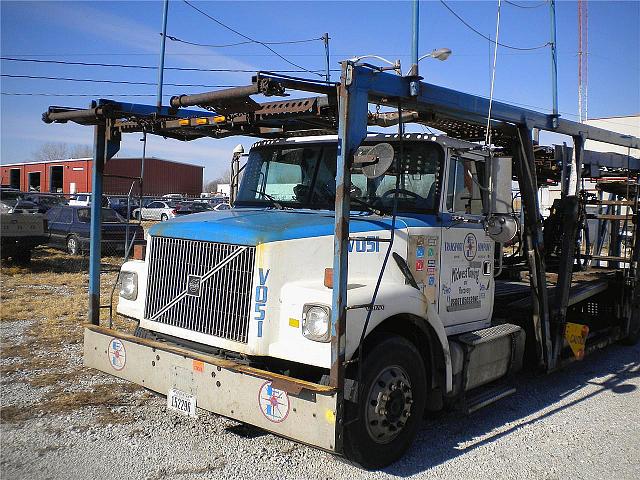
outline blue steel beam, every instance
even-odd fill
[[[101,217],[104,166],[105,162],[116,154],[120,147],[120,136],[112,131],[110,120],[94,126],[94,151],[93,156],[91,210],[89,266],[89,322],[95,325],[99,325],[100,313],[100,284],[102,216]]]
[[[366,137],[368,108],[367,89],[359,85],[357,81],[350,82],[350,70],[353,66],[349,63],[344,63],[342,71],[342,81],[339,91],[339,122],[336,179],[335,221],[332,312],[331,324],[332,344],[331,369],[331,381],[333,386],[337,386],[345,351],[345,333],[346,311],[348,264],[348,251],[350,208],[350,171],[353,155],[358,147]]]
[[[489,110],[489,99],[442,87],[424,82],[420,82],[420,93],[412,103],[408,79],[388,73],[376,71],[363,66],[354,66],[352,76],[365,88],[369,90],[369,99],[370,103],[395,104],[398,99],[403,99],[403,103],[406,107],[420,111],[429,111],[441,116],[476,124],[485,125]],[[640,139],[634,137],[563,119],[558,119],[558,128],[553,128],[553,115],[546,114],[500,102],[493,101],[491,117],[495,122],[505,122],[517,125],[524,125],[530,129],[534,128],[568,135],[573,137],[581,135],[586,139],[633,148],[640,148]]]
[[[331,356],[330,385],[336,388],[337,392],[336,430],[335,435],[336,451],[342,451],[344,415],[344,379],[346,344],[346,316],[348,273],[348,253],[350,206],[350,170],[353,157],[358,147],[366,137],[367,131],[368,101],[368,91],[355,81],[351,81],[351,63],[345,62],[342,67],[342,79],[339,91],[339,123],[336,180],[335,217],[332,307],[331,314]]]

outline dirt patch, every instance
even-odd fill
[[[3,335],[1,346],[0,382],[5,386],[13,384],[27,384],[39,397],[36,404],[24,405],[20,404],[2,405],[0,418],[2,422],[17,423],[45,415],[66,414],[73,411],[86,408],[96,408],[96,422],[105,424],[126,423],[129,417],[111,412],[111,408],[138,402],[142,389],[132,384],[116,384],[108,377],[104,376],[105,383],[92,384],[95,375],[81,367],[83,324],[87,322],[88,258],[75,257],[46,248],[36,249],[31,267],[20,267],[3,263],[1,273],[1,296],[2,304],[0,315],[4,326],[14,322],[22,326],[18,334]],[[122,259],[106,259],[106,270],[101,275],[101,304],[108,304]],[[114,319],[117,325],[125,330],[135,328],[123,319]],[[108,320],[108,309],[101,310],[101,320],[105,325]],[[81,382],[92,385],[78,391],[74,391]],[[113,305],[115,311],[117,296],[116,290]]]

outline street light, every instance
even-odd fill
[[[418,62],[426,58],[432,58],[440,60],[440,61],[444,61],[452,54],[452,50],[448,48],[440,48],[422,56],[418,60]]]

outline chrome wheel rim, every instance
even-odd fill
[[[396,438],[404,428],[411,414],[413,399],[411,384],[408,374],[404,369],[398,366],[390,366],[382,370],[372,384],[367,397],[367,403],[365,407],[365,415],[366,427],[371,439],[378,443],[384,444],[390,442]]]

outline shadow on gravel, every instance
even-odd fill
[[[556,373],[543,376],[523,373],[515,378],[517,393],[468,416],[453,412],[436,419],[426,421],[412,448],[400,461],[383,470],[389,474],[405,477],[426,471],[447,461],[502,438],[520,429],[549,417],[563,410],[577,406],[583,401],[597,396],[601,393],[608,391],[618,394],[633,393],[638,388],[626,381],[640,377],[640,346],[625,347],[615,345],[593,354],[582,362],[577,362]],[[595,386],[599,388],[561,405],[553,406],[568,396],[588,386]],[[607,377],[604,381],[594,380],[599,377]],[[518,424],[503,429],[511,423]]]

